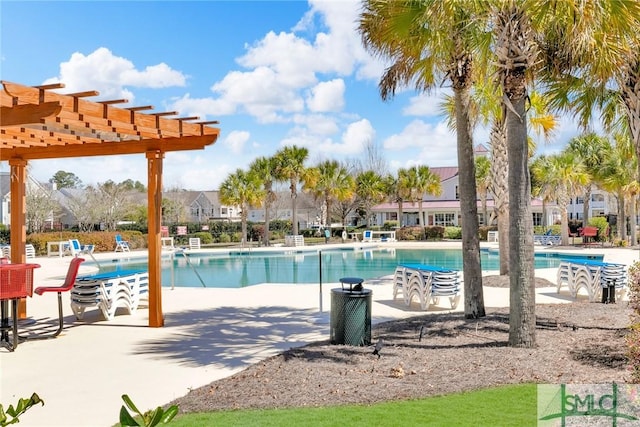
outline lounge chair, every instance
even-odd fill
[[[116,234],[115,238],[116,244],[116,246],[114,250],[116,252],[119,250],[123,252],[129,252],[130,250],[129,243],[126,241],[122,240],[122,238],[120,234]]]
[[[29,337],[29,339],[42,339],[53,338],[59,335],[63,328],[62,292],[66,292],[72,289],[77,276],[80,264],[85,261],[83,258],[76,257],[71,260],[64,283],[60,286],[55,287],[39,287],[34,290],[35,294],[42,295],[48,292],[57,292],[58,296],[58,303],[59,325],[58,329],[53,334],[39,335],[33,337]]]
[[[70,239],[68,246],[68,251],[72,256],[76,257],[82,254],[92,254],[94,250],[94,245],[81,245],[77,239]]]
[[[25,254],[27,259],[34,259],[36,255],[35,247],[31,244],[26,244],[25,247]],[[5,258],[11,259],[11,249],[10,245],[7,245],[0,247],[0,256],[7,257]]]
[[[200,249],[201,247],[201,245],[200,238],[190,238],[189,241],[189,249]]]
[[[363,233],[362,243],[363,242],[371,242],[373,241],[372,232],[371,230],[365,230]]]
[[[71,292],[71,306],[75,316],[79,321],[83,318],[86,308],[97,307],[107,321],[113,319],[118,309],[123,307],[130,315],[136,311],[142,299],[148,297],[148,272],[140,270],[118,270],[116,271],[78,278],[75,283]]]
[[[396,298],[399,293],[403,294],[405,305],[410,306],[413,298],[417,296],[422,310],[428,310],[429,306],[432,302],[438,306],[441,297],[445,297],[449,298],[451,309],[455,309],[460,301],[460,294],[461,286],[460,275],[458,271],[420,264],[405,264],[397,267],[395,275],[393,297]]]
[[[624,265],[597,261],[582,261],[578,262],[563,262],[559,264],[557,275],[557,293],[560,293],[561,289],[566,286],[572,298],[576,298],[581,289],[586,291],[589,302],[596,302],[599,293],[606,287],[609,292],[609,287],[613,287],[613,291],[618,295],[611,295],[611,300],[624,298],[626,292],[628,277],[626,269]]]

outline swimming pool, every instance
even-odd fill
[[[343,250],[318,250],[270,252],[262,251],[189,254],[185,256],[177,253],[173,260],[165,255],[162,261],[162,286],[233,288],[244,287],[262,283],[318,283],[320,272],[320,255],[322,258],[322,283],[338,282],[341,277],[354,276],[370,279],[392,274],[399,263],[416,263],[434,265],[452,269],[462,270],[462,252],[458,249],[399,249],[391,248],[369,249],[349,249]],[[127,260],[114,260],[111,264],[100,263],[100,273],[122,269],[147,269],[147,258],[134,258]],[[545,252],[536,254],[535,268],[554,268],[566,257],[579,257],[564,254]],[[482,270],[499,270],[499,256],[497,251],[482,250],[481,255]],[[592,255],[583,259],[602,260],[602,255]]]

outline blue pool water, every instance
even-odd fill
[[[163,286],[194,287],[237,288],[263,283],[318,283],[320,274],[320,257],[317,251],[297,251],[267,252],[251,251],[214,254],[188,254],[188,259],[177,253],[173,261],[168,257],[164,257],[162,263],[162,276]],[[457,249],[432,250],[398,249],[350,250],[321,250],[322,264],[322,283],[337,283],[341,277],[354,276],[370,279],[392,274],[398,264],[418,263],[439,266],[445,268],[462,270],[462,251]],[[141,258],[113,262],[109,264],[101,263],[100,273],[122,269],[147,269],[147,258]],[[557,267],[560,261],[566,258],[566,254],[548,252],[536,254],[535,268],[550,268]],[[497,252],[485,250],[481,252],[482,270],[499,270],[499,257]],[[602,255],[587,257],[593,260],[602,260]]]

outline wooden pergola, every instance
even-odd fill
[[[3,88],[0,92],[0,161],[8,161],[10,169],[11,213],[11,259],[15,262],[26,263],[25,247],[26,241],[26,168],[29,160],[116,155],[145,153],[147,159],[148,179],[149,327],[160,327],[164,325],[161,295],[161,232],[162,172],[163,159],[166,152],[203,149],[217,140],[221,129],[209,126],[218,121],[197,121],[199,117],[176,117],[176,112],[143,113],[154,108],[147,106],[124,108],[114,106],[126,103],[125,99],[109,100],[93,102],[86,99],[100,94],[96,91],[62,94],[52,91],[65,87],[60,83],[37,86],[26,86],[1,80]],[[26,302],[22,302],[20,312],[23,318],[26,314]]]

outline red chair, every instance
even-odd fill
[[[66,292],[71,290],[76,280],[80,264],[86,260],[82,258],[73,258],[70,263],[65,280],[62,286],[46,287],[39,287],[34,290],[35,294],[42,295],[47,292],[57,292],[58,294],[59,328],[52,334],[33,337],[29,337],[30,340],[53,338],[59,335],[63,328],[62,292]]]

